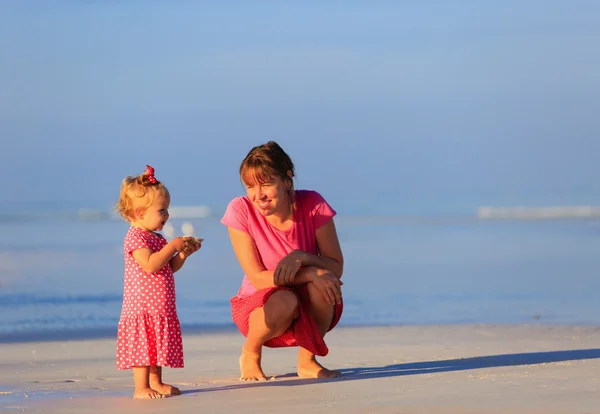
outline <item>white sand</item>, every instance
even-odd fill
[[[329,356],[320,360],[325,366],[342,370],[344,376],[335,380],[305,380],[294,376],[296,349],[266,349],[263,358],[265,373],[280,377],[264,383],[245,383],[237,381],[238,373],[237,361],[243,338],[238,332],[184,336],[186,368],[182,369],[165,369],[165,380],[180,387],[184,395],[150,402],[132,400],[133,383],[130,371],[116,371],[114,358],[115,340],[0,344],[0,412],[89,413],[287,413],[569,413],[600,413],[600,327],[553,327],[536,325],[531,326],[427,326],[376,328],[338,328],[328,335]]]

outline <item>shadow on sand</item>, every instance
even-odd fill
[[[286,374],[275,378],[275,380],[259,382],[242,382],[230,385],[189,390],[185,390],[182,394],[189,394],[212,391],[220,391],[258,387],[281,386],[295,386],[311,384],[319,382],[334,382],[381,378],[397,377],[401,376],[447,372],[510,366],[529,365],[600,358],[600,348],[592,349],[570,350],[543,352],[493,355],[489,356],[433,361],[397,364],[382,366],[340,369],[341,376],[333,379],[309,379],[297,378],[297,374]],[[277,380],[287,378],[281,382]]]

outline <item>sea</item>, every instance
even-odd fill
[[[366,326],[453,324],[559,324],[600,325],[600,220],[594,217],[480,218],[475,210],[452,214],[398,215],[339,214],[335,219],[345,259],[343,294],[345,307],[340,326]],[[109,337],[115,336],[122,303],[123,279],[123,259],[122,244],[128,225],[107,208],[77,209],[57,204],[0,207],[0,342]],[[176,275],[177,309],[184,333],[234,329],[228,300],[237,293],[243,274],[231,248],[226,229],[220,222],[222,212],[200,206],[180,209],[169,222],[173,233],[180,235],[191,225],[196,236],[204,238],[203,246]]]

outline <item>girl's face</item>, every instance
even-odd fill
[[[290,211],[290,202],[288,194],[290,187],[290,183],[281,179],[280,177],[268,177],[267,179],[259,180],[254,177],[249,182],[245,182],[247,194],[253,204],[263,216],[278,215],[284,218]]]
[[[161,231],[169,218],[169,212],[168,212],[170,201],[170,197],[166,194],[159,193],[156,196],[152,205],[144,212],[138,215],[138,218],[134,224],[137,226],[149,231]]]

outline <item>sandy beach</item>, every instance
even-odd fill
[[[116,371],[114,367],[115,339],[34,342],[3,344],[0,359],[0,407],[2,412],[85,413],[147,412],[152,413],[227,413],[236,412],[257,413],[319,413],[596,413],[600,412],[600,327],[525,325],[511,326],[470,325],[466,326],[425,326],[338,328],[327,337],[331,353],[321,360],[326,366],[342,370],[342,377],[332,380],[299,379],[295,374],[295,349],[267,349],[263,357],[264,372],[276,379],[260,383],[239,383],[237,361],[243,338],[236,332],[184,335],[185,369],[166,369],[165,380],[182,388],[183,395],[154,401],[136,401],[131,398],[133,383],[130,371]]]

